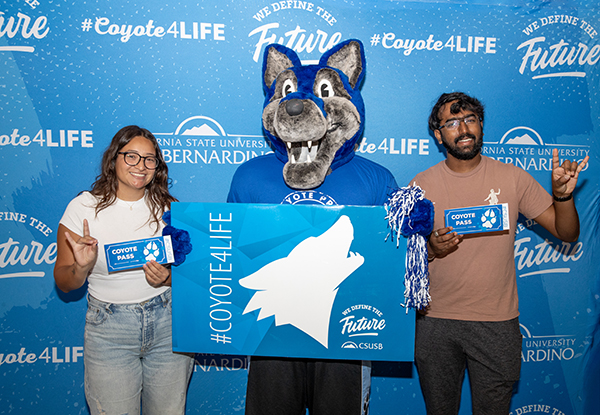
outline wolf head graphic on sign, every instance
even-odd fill
[[[339,285],[358,268],[363,264],[364,258],[359,254],[348,251],[353,239],[354,229],[348,216],[341,216],[329,229],[319,236],[307,238],[298,244],[286,257],[273,261],[247,277],[239,281],[243,287],[257,291],[247,304],[243,314],[260,309],[258,320],[274,316],[276,326],[290,324],[306,333],[327,348],[330,316]]]

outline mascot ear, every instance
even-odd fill
[[[268,46],[264,54],[263,63],[263,85],[266,91],[270,90],[276,78],[280,73],[289,68],[295,66],[301,66],[301,61],[293,50],[281,45],[275,44]]]
[[[365,62],[364,49],[362,43],[358,40],[353,39],[341,43],[332,49],[321,58],[320,64],[328,66],[339,70],[346,75],[352,88],[356,88],[364,77],[365,67]]]

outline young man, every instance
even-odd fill
[[[508,414],[513,385],[519,378],[522,340],[518,319],[518,302],[513,250],[518,213],[534,220],[562,241],[575,241],[579,235],[579,220],[572,196],[580,172],[589,160],[587,156],[580,164],[566,160],[560,166],[557,149],[553,152],[552,175],[552,195],[548,194],[528,173],[511,164],[505,164],[481,155],[484,113],[483,105],[476,99],[460,92],[441,95],[430,113],[429,125],[439,143],[447,149],[446,160],[417,175],[411,182],[420,186],[435,206],[435,224],[428,245],[430,265],[430,286],[431,304],[417,316],[415,358],[428,415],[458,414],[464,369],[469,369],[474,414]],[[463,236],[444,225],[444,209],[484,205],[491,201],[509,204],[510,231],[506,232]]]

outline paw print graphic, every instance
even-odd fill
[[[490,209],[487,209],[483,214],[481,218],[482,226],[486,228],[492,228],[494,224],[495,224],[497,220],[496,215],[494,211]]]
[[[157,246],[155,242],[149,242],[145,247],[143,251],[146,261],[148,261],[155,260],[159,254],[158,246]]]

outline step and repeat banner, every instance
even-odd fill
[[[225,202],[233,172],[241,163],[271,151],[262,130],[261,117],[264,98],[261,81],[262,54],[269,43],[280,43],[294,49],[305,63],[315,62],[335,44],[353,37],[365,44],[366,75],[362,88],[366,111],[365,131],[356,152],[387,167],[402,186],[416,174],[445,158],[426,124],[431,107],[441,92],[464,91],[479,98],[487,106],[483,154],[525,169],[549,190],[552,150],[558,148],[560,157],[578,160],[591,156],[575,194],[583,231],[577,243],[561,243],[529,220],[519,222],[514,250],[520,296],[521,330],[523,335],[522,372],[511,406],[511,415],[530,413],[576,415],[600,413],[600,277],[598,244],[600,160],[600,6],[594,1],[548,1],[496,0],[487,5],[427,1],[207,0],[201,2],[158,0],[10,0],[0,4],[0,414],[88,414],[83,385],[83,333],[86,306],[85,287],[66,295],[56,288],[53,280],[58,222],[69,201],[81,191],[89,189],[97,174],[101,156],[113,135],[123,126],[137,123],[156,134],[169,167],[173,194],[184,203]],[[248,357],[241,355],[199,354],[189,390],[187,413],[243,413]],[[376,361],[373,366],[371,414],[422,414],[424,406],[414,365],[410,362]],[[470,413],[469,385],[465,380],[461,415]]]

